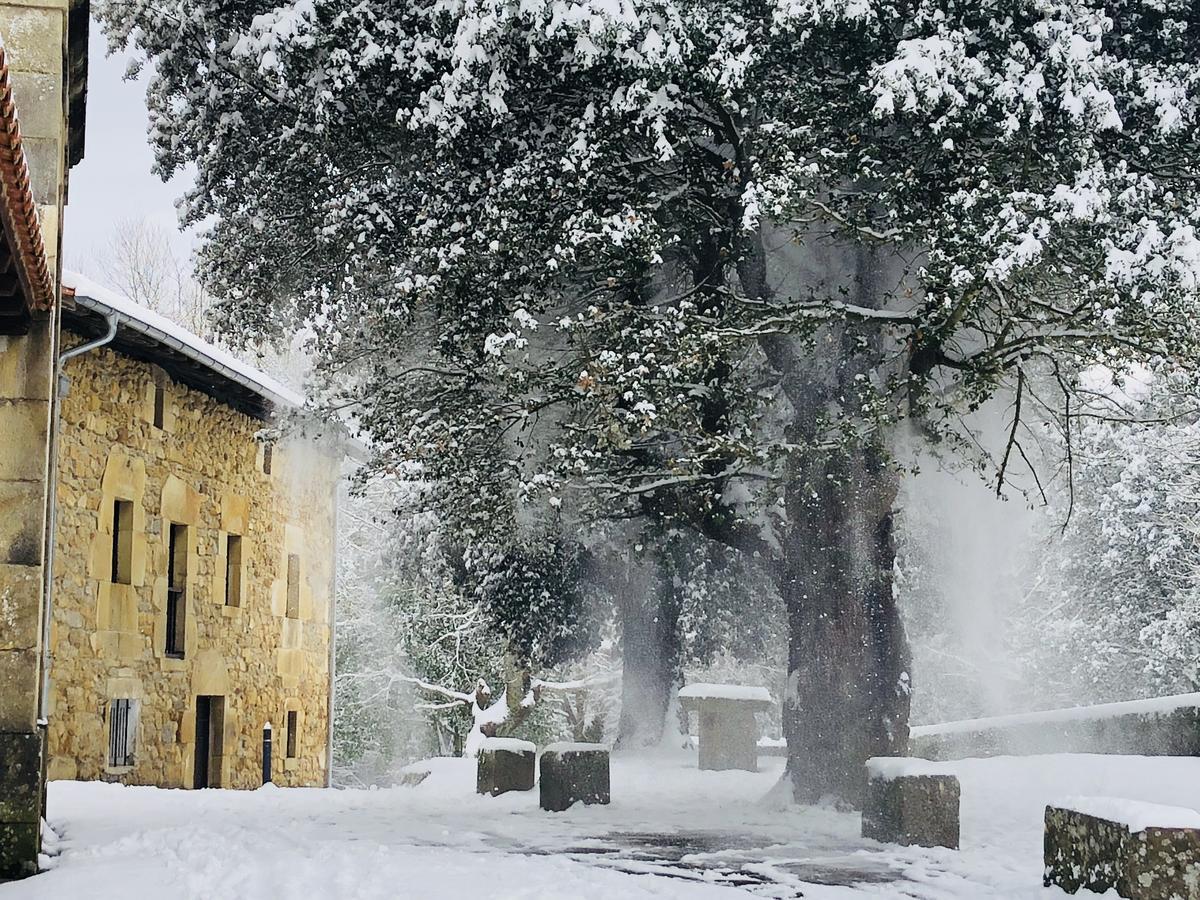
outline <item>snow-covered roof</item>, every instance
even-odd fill
[[[117,342],[117,349],[133,352],[135,356],[155,357],[154,349],[161,351],[161,356],[153,359],[181,380],[261,417],[273,406],[299,407],[304,405],[303,396],[262,372],[234,357],[231,353],[208,342],[169,319],[77,273],[63,271],[63,287],[74,292],[74,306],[102,316],[116,315],[119,331],[132,332],[140,337],[135,341]],[[243,395],[248,392],[265,403],[246,403]],[[76,318],[64,311],[64,318],[70,326]],[[198,379],[197,368],[210,376]],[[222,384],[229,390],[218,391]]]
[[[710,700],[728,700],[753,702],[769,704],[773,702],[769,690],[764,687],[722,684],[694,683],[681,688],[678,696],[683,699]]]

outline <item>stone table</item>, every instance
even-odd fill
[[[741,769],[748,771],[757,771],[758,751],[757,747],[758,731],[755,713],[769,710],[774,702],[767,688],[748,686],[698,683],[685,686],[679,693],[680,704],[688,712],[697,711],[699,718],[699,768],[703,770]]]

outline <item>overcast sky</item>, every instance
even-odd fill
[[[85,151],[84,160],[71,171],[64,225],[64,259],[67,266],[93,274],[92,258],[105,247],[115,223],[125,219],[147,219],[178,233],[174,200],[184,189],[178,178],[166,185],[151,170],[153,159],[146,137],[145,79],[131,83],[123,80],[127,58],[106,56],[106,41],[97,23],[91,23]],[[189,235],[178,235],[174,241],[178,254],[187,259],[192,241]]]

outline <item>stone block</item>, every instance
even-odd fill
[[[50,8],[49,4],[43,6],[6,4],[0,24],[4,34],[10,69],[40,72],[61,76],[63,65],[63,34],[64,16],[60,10]]]
[[[588,804],[608,804],[610,800],[610,783],[609,752],[602,744],[560,743],[547,746],[541,756],[541,770],[539,783],[541,808],[548,811],[563,811],[578,801]]]
[[[42,751],[43,744],[42,736],[37,733],[3,732],[0,736],[0,823],[38,823],[41,817]]]
[[[1048,805],[1045,812],[1044,853],[1044,886],[1056,885],[1072,894],[1083,888],[1099,893],[1115,889],[1119,896],[1133,900],[1197,900],[1200,896],[1200,827],[1139,827],[1097,815]],[[1194,816],[1193,810],[1181,811]]]
[[[38,695],[39,653],[36,649],[17,649],[13,650],[0,650],[0,731],[15,732],[33,732],[36,727],[38,707],[37,699]]]
[[[62,134],[62,77],[60,72],[44,73],[25,71],[11,71],[10,76],[15,100],[20,113],[20,123],[22,134],[34,138],[58,139]],[[43,203],[48,201],[38,197]]]
[[[48,465],[48,450],[50,403],[41,399],[10,399],[0,398],[0,433],[4,433],[4,440],[0,444],[0,480],[9,480],[41,483],[45,479]],[[28,510],[25,515],[34,515],[40,523],[42,510]]]
[[[530,791],[535,785],[536,747],[532,742],[505,738],[490,738],[484,741],[477,758],[477,793],[495,796],[510,791]]]
[[[37,860],[40,847],[40,823],[0,823],[0,881],[27,877],[38,873]]]
[[[40,567],[42,560],[42,537],[44,529],[44,507],[45,501],[44,484],[34,481],[0,481],[0,564],[23,566],[29,568]]]
[[[42,577],[43,569],[39,566],[16,565],[0,562],[0,650],[28,650],[38,648],[42,593]]]
[[[883,842],[930,847],[938,846],[958,849],[960,835],[959,820],[960,786],[956,777],[948,775],[906,775],[889,778],[872,775],[868,782],[862,817],[862,836]]]
[[[0,337],[0,397],[8,399],[20,399],[49,401],[53,363],[52,346],[49,336],[41,326],[34,325],[29,335]]]

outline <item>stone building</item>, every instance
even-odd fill
[[[50,589],[46,561],[49,551],[49,488],[52,454],[52,410],[56,385],[54,373],[59,346],[58,308],[61,223],[69,169],[82,158],[87,62],[88,3],[84,0],[10,0],[0,3],[0,331],[0,533],[0,878],[29,874],[36,869],[43,807],[43,749],[46,693],[42,692],[47,624],[44,614]]]
[[[76,278],[64,292],[61,274],[61,226],[70,170],[83,156],[89,10],[88,0],[0,0],[0,881],[37,870],[47,775],[178,786],[252,787],[262,783],[262,728],[274,725],[274,781],[286,785],[318,785],[327,779],[332,636],[334,485],[340,462],[333,443],[312,436],[264,444],[264,425],[299,400],[282,387],[155,315]]]
[[[323,785],[327,771],[337,460],[337,442],[305,436],[267,444],[259,436],[277,410],[301,405],[299,396],[156,314],[69,273],[64,278],[63,347],[109,338],[108,342],[68,359],[61,368],[54,532],[48,759],[48,778],[99,779],[174,787],[256,787],[263,782],[263,727],[273,725],[272,779],[280,785]]]

